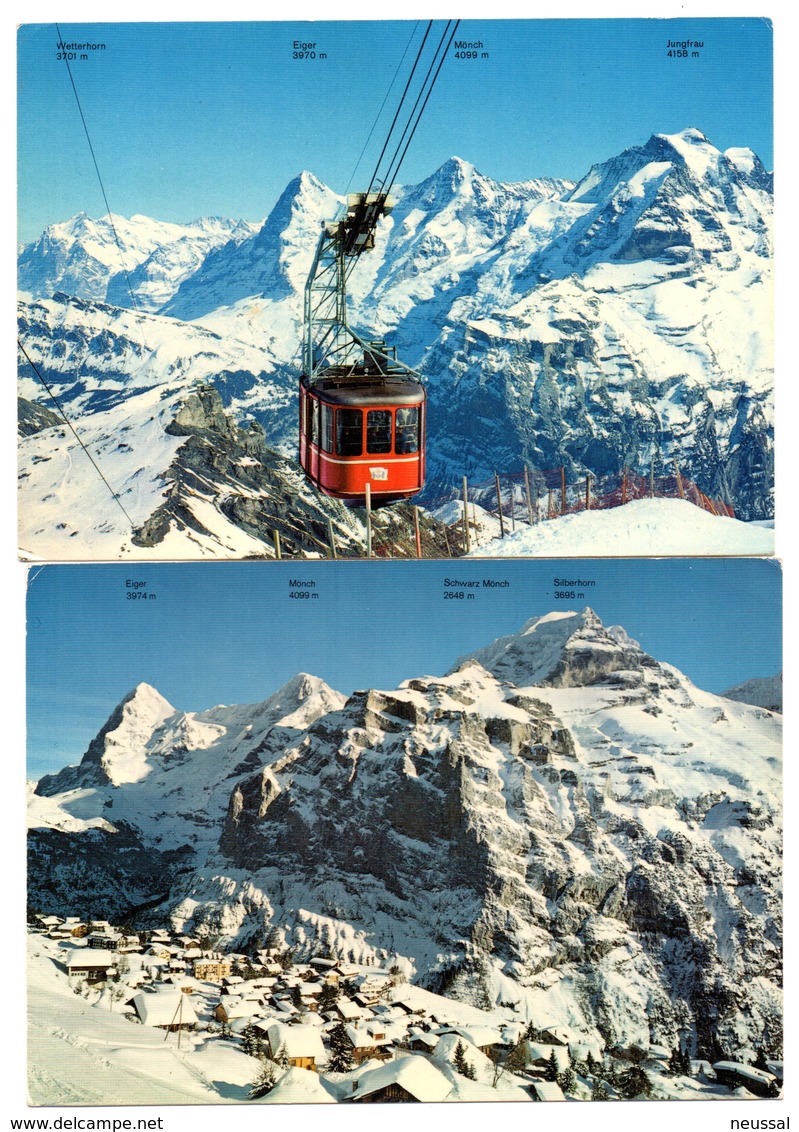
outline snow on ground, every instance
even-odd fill
[[[33,1105],[176,1104],[213,1104],[244,1098],[259,1069],[259,1061],[216,1041],[211,1052],[205,1035],[182,1033],[179,1049],[177,1035],[132,1023],[122,1014],[92,1004],[69,987],[67,975],[59,970],[46,942],[35,936],[31,941],[28,1008],[29,1028],[29,1096]]]
[[[774,530],[730,518],[714,516],[683,499],[641,499],[613,509],[572,514],[520,529],[504,538],[494,539],[471,552],[470,557],[577,557],[596,556],[600,551],[604,557],[663,555],[710,555],[725,556],[774,554]]]

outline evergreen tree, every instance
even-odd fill
[[[330,1054],[328,1061],[328,1070],[335,1072],[349,1072],[354,1067],[354,1060],[352,1054],[353,1046],[346,1032],[343,1022],[332,1029],[329,1034]]]
[[[770,1072],[767,1063],[765,1053],[763,1047],[758,1047],[756,1059],[753,1064],[755,1068],[766,1072]]]
[[[301,989],[299,985],[295,985],[291,991],[291,1000],[296,1009],[301,1010],[305,1007],[304,1006]]]
[[[505,1060],[505,1069],[509,1072],[514,1074],[523,1071],[527,1063],[526,1052],[524,1047],[524,1043],[520,1041],[513,1045],[508,1054]]]
[[[260,1071],[249,1093],[249,1099],[256,1099],[269,1093],[274,1087],[277,1081],[277,1073],[274,1063],[270,1062],[266,1062]]]
[[[671,1050],[666,1072],[671,1076],[680,1076],[683,1072],[683,1057],[679,1046]]]
[[[288,1069],[290,1066],[290,1062],[285,1044],[282,1044],[278,1051],[275,1061],[278,1066],[283,1069]]]
[[[597,1074],[599,1066],[590,1049],[585,1060],[586,1074],[590,1076],[594,1076]]]
[[[577,1084],[577,1077],[573,1069],[569,1067],[557,1076],[557,1082],[564,1093],[568,1094],[573,1092]]]
[[[646,1097],[650,1095],[652,1090],[651,1082],[645,1071],[638,1066],[634,1065],[621,1074],[619,1085],[622,1095],[629,1100],[641,1096]]]
[[[255,1050],[255,1040],[256,1032],[252,1024],[248,1023],[242,1031],[241,1035],[243,1052],[248,1055],[253,1055]]]
[[[684,1076],[692,1076],[693,1071],[690,1054],[687,1045],[681,1052],[681,1071]]]
[[[325,984],[322,989],[319,999],[319,1011],[322,1013],[330,1010],[335,1006],[338,1001],[340,994],[338,987],[332,984]]]
[[[551,1082],[556,1082],[558,1078],[558,1067],[554,1047],[551,1051],[544,1073],[544,1079]]]
[[[475,1079],[476,1075],[472,1067],[467,1060],[465,1054],[465,1048],[459,1040],[454,1053],[454,1065],[457,1072],[468,1079]]]
[[[591,1099],[592,1100],[606,1101],[610,1099],[606,1085],[604,1081],[598,1079],[595,1080],[592,1088]]]

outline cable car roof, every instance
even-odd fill
[[[348,375],[316,376],[312,383],[306,375],[302,380],[304,386],[329,404],[356,407],[390,403],[402,406],[422,404],[425,400],[425,388],[420,382],[410,378],[390,375],[354,374],[348,371]]]

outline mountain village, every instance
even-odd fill
[[[30,929],[33,952],[50,967],[49,977],[87,1001],[100,1026],[110,1012],[137,1026],[160,1031],[176,1050],[214,1049],[237,1053],[238,1080],[250,1070],[252,1082],[239,1084],[240,1100],[321,1101],[360,1103],[474,1100],[562,1101],[690,1098],[768,1098],[781,1095],[783,1065],[759,1052],[756,1062],[692,1060],[687,1050],[652,1044],[609,1049],[566,1026],[520,1018],[518,1002],[487,1010],[408,984],[400,967],[356,964],[321,955],[299,963],[290,949],[274,946],[253,949],[253,954],[213,949],[211,941],[158,929],[139,931],[101,921],[32,913]],[[281,933],[273,931],[265,943],[273,942]]]

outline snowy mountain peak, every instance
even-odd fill
[[[645,654],[620,626],[605,627],[599,617],[589,606],[580,611],[554,611],[526,622],[518,634],[502,637],[488,646],[460,659],[458,667],[469,661],[476,661],[496,677],[520,686],[543,685],[558,687],[580,686],[600,683],[616,672],[656,667],[656,662]]]
[[[149,773],[150,767],[147,757],[146,746],[156,728],[176,712],[174,708],[152,685],[141,682],[122,699],[88,747],[79,765],[65,768],[57,774],[44,776],[37,785],[36,793],[45,796],[84,786],[115,785],[139,781]]]
[[[346,698],[326,684],[321,678],[302,672],[295,676],[265,701],[262,710],[278,716],[279,725],[293,727],[305,727],[328,711],[338,710],[346,703]]]

